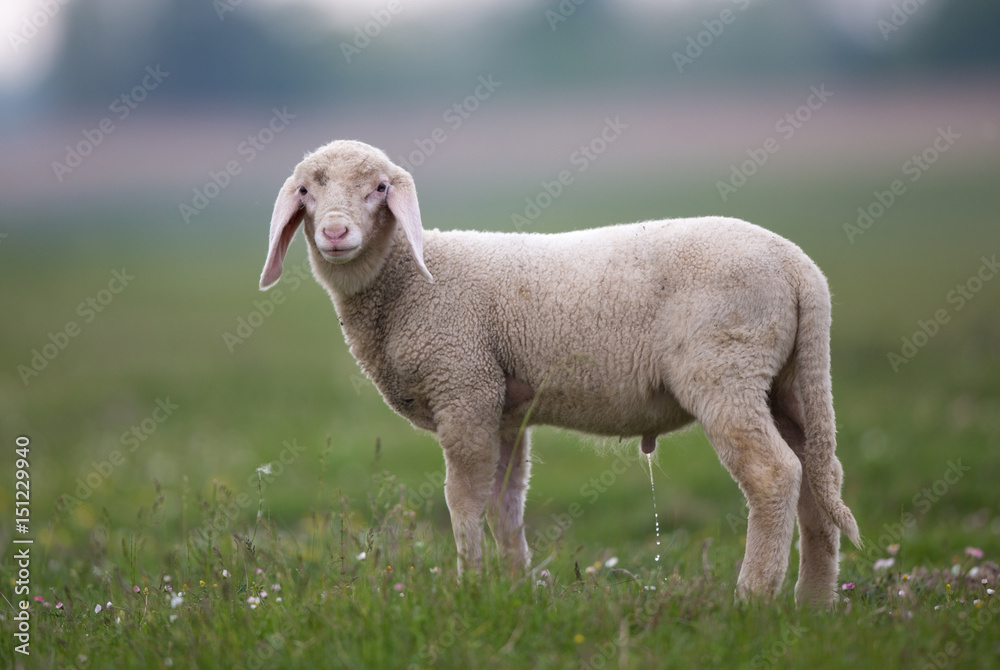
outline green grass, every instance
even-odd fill
[[[841,228],[855,206],[867,203],[878,176],[806,176],[784,184],[761,179],[722,207],[710,189],[627,184],[566,195],[538,220],[537,230],[550,231],[646,217],[711,211],[748,218],[795,240],[825,269],[834,292],[833,371],[845,497],[870,543],[864,552],[845,545],[840,581],[857,585],[834,612],[796,611],[790,599],[798,558],[793,548],[786,590],[776,604],[737,606],[731,599],[745,539],[744,501],[698,427],[661,441],[653,464],[664,551],[657,563],[648,472],[634,442],[618,446],[551,429],[536,429],[534,474],[526,519],[530,544],[550,575],[521,578],[506,575],[491,554],[484,575],[456,583],[454,546],[441,486],[444,461],[432,436],[415,431],[386,407],[346,352],[329,299],[314,282],[283,281],[284,299],[241,344],[223,339],[273,294],[256,291],[268,211],[235,212],[221,199],[196,227],[179,227],[174,204],[148,209],[153,215],[137,223],[124,211],[93,211],[71,227],[42,218],[5,226],[0,255],[4,321],[0,351],[0,439],[13,472],[15,436],[31,437],[31,598],[31,658],[14,654],[12,611],[3,602],[3,667],[172,667],[912,667],[995,667],[1000,660],[1000,600],[984,591],[999,579],[1000,509],[995,492],[1000,473],[1000,282],[988,281],[962,311],[951,310],[945,294],[977,272],[981,256],[1000,252],[996,229],[998,169],[932,173],[852,246]],[[503,228],[524,194],[493,195],[486,209],[500,214],[479,224],[475,201],[434,198],[422,196],[426,226]],[[13,603],[16,578],[13,477],[0,480],[0,592]],[[940,307],[953,318],[896,373],[885,356]],[[81,331],[25,386],[17,370],[73,319]],[[123,268],[136,277],[89,323],[76,310]],[[872,570],[889,543],[902,547],[887,573]],[[287,266],[305,258],[299,239]],[[983,549],[983,560],[965,555],[969,546]],[[144,439],[122,437],[135,426]],[[247,598],[268,591],[255,608]]]

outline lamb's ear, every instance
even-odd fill
[[[297,191],[293,176],[287,179],[280,191],[274,206],[270,228],[268,253],[260,279],[260,290],[268,290],[279,280],[283,270],[283,261],[288,248],[303,218],[304,212],[303,203]]]
[[[386,201],[398,224],[402,229],[410,247],[414,259],[420,272],[429,283],[433,283],[434,279],[424,264],[422,241],[422,225],[417,196],[416,189],[411,176],[404,171],[400,170],[389,187],[386,197]]]

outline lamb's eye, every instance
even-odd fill
[[[298,191],[300,195],[306,195],[307,193],[307,189],[303,186],[299,188]]]
[[[387,189],[387,185],[385,182],[381,182],[377,187],[377,192],[382,193],[386,191]]]

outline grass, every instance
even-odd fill
[[[444,462],[432,436],[416,432],[387,409],[346,352],[329,300],[312,281],[282,282],[284,301],[256,291],[264,228],[260,210],[237,217],[220,199],[196,229],[178,231],[172,204],[138,225],[111,209],[82,216],[79,230],[40,219],[12,228],[0,247],[4,324],[0,349],[0,443],[12,448],[17,435],[30,436],[31,535],[31,657],[15,654],[13,611],[3,602],[3,667],[495,667],[995,667],[1000,659],[1000,600],[986,592],[999,581],[1000,511],[994,489],[1000,474],[1000,332],[996,284],[988,281],[961,312],[946,302],[947,291],[975,274],[982,255],[996,252],[997,170],[936,171],[851,246],[841,225],[871,191],[864,176],[770,184],[763,177],[722,211],[758,221],[799,243],[826,270],[835,294],[834,380],[845,497],[869,542],[864,552],[845,545],[840,582],[855,584],[833,612],[797,611],[790,596],[798,559],[793,548],[787,587],[776,604],[739,606],[731,599],[745,540],[744,501],[698,427],[661,440],[653,463],[663,545],[655,545],[648,469],[635,444],[600,443],[549,428],[535,431],[536,464],[526,520],[535,563],[547,571],[526,578],[505,574],[491,552],[483,575],[456,582],[454,545],[441,489]],[[665,198],[678,215],[707,209],[683,184],[665,193],[623,183],[624,201],[581,192],[547,210],[537,229],[555,230],[652,215]],[[6,548],[0,570],[0,592],[13,603],[16,580],[13,479],[0,481],[0,540]],[[952,319],[896,373],[885,356],[937,309],[949,308]],[[72,320],[81,330],[25,386],[18,370]],[[467,225],[474,204],[423,198],[428,225]],[[136,277],[88,322],[79,310],[123,268]],[[490,211],[515,211],[522,194],[491,204]],[[254,220],[252,240],[235,221]],[[288,267],[305,257],[297,241]],[[893,566],[876,572],[875,561],[892,557]],[[243,320],[253,331],[233,343]],[[483,227],[506,226],[502,216]]]

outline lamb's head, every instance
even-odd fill
[[[275,284],[281,276],[285,254],[299,226],[303,225],[314,265],[330,264],[316,270],[343,275],[347,284],[357,285],[364,282],[360,275],[376,271],[393,243],[396,229],[402,229],[418,269],[429,282],[433,279],[424,264],[422,246],[422,227],[415,186],[409,173],[392,163],[382,150],[357,141],[335,141],[307,155],[284,183],[276,200],[271,222],[268,254],[260,280],[260,289],[266,290]]]

